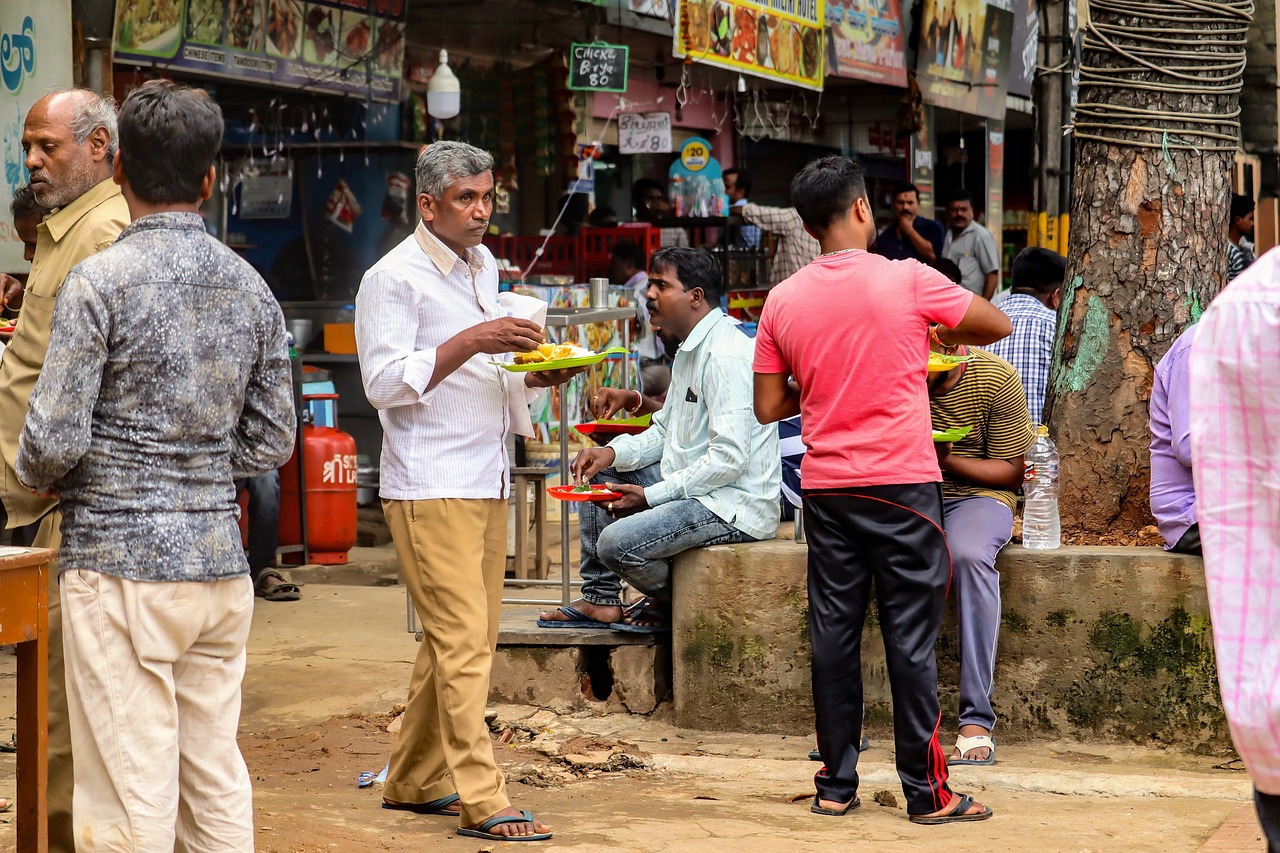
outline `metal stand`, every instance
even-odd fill
[[[637,316],[636,307],[623,308],[577,308],[548,310],[546,326],[550,328],[566,328],[600,322],[629,321]],[[569,514],[562,508],[560,521],[561,535],[562,578],[559,583],[561,587],[561,605],[569,604],[572,599],[572,587],[581,583],[570,578]],[[558,415],[560,427],[560,484],[566,485],[570,483],[568,450],[569,430],[568,395],[561,390]],[[502,603],[541,606],[555,603],[550,601],[537,599],[504,599]],[[630,354],[624,358],[622,377],[624,385],[630,385]],[[628,323],[623,325],[623,346],[630,351],[630,327]],[[556,581],[545,581],[541,584],[524,580],[521,585],[554,585]]]

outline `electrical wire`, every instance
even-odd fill
[[[1124,0],[1090,0],[1083,35],[1082,52],[1090,61],[1080,63],[1080,98],[1071,130],[1076,138],[1114,145],[1158,149],[1168,157],[1168,151],[1221,152],[1238,150],[1241,111],[1238,106],[1224,112],[1222,99],[1240,95],[1246,63],[1245,50],[1254,9],[1253,0],[1163,0],[1159,3]],[[1204,110],[1129,106],[1098,100],[1106,93],[1147,93],[1158,106],[1171,96],[1197,96],[1185,100]],[[1102,64],[1099,60],[1119,58],[1128,64]],[[1058,69],[1039,69],[1049,74]]]

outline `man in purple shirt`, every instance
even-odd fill
[[[1191,455],[1189,416],[1190,386],[1188,362],[1197,326],[1192,325],[1182,333],[1155,368],[1150,404],[1150,505],[1167,550],[1186,554],[1201,555],[1201,544],[1196,512]]]

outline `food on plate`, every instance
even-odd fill
[[[347,31],[344,41],[347,56],[354,58],[362,58],[369,50],[372,34],[372,30],[367,18]]]
[[[819,64],[820,60],[819,41],[820,29],[810,27],[804,29],[802,37],[804,67],[803,76],[816,79],[819,75]]]
[[[403,26],[397,22],[388,20],[381,23],[378,29],[377,36],[376,50],[377,64],[380,70],[393,72],[398,74],[401,66],[403,35]]]
[[[770,45],[774,63],[774,67],[779,73],[788,74],[792,73],[793,61],[792,41],[790,35],[791,25],[785,21],[779,19],[770,34]]]
[[[724,57],[730,56],[731,48],[731,39],[734,29],[731,9],[726,3],[717,2],[712,6],[711,19],[711,28],[712,50],[717,54]]]
[[[221,44],[223,40],[223,20],[224,6],[221,0],[189,0],[186,23],[186,38],[190,41],[207,44]]]
[[[968,356],[946,355],[939,353],[931,352],[929,356],[928,367],[928,372],[944,372],[949,371],[962,364],[971,360],[974,356]]]
[[[689,49],[697,53],[706,53],[710,48],[710,20],[706,0],[690,0],[685,5],[687,17],[687,26]]]
[[[271,0],[267,28],[267,34],[278,53],[284,56],[294,56],[299,43],[300,31],[300,14],[294,0]]]
[[[228,45],[235,48],[255,51],[261,48],[261,26],[262,8],[260,0],[231,0],[229,9],[228,26]]]
[[[513,358],[514,364],[534,364],[563,359],[588,357],[596,354],[591,351],[574,344],[557,344],[547,343],[539,346],[536,350],[517,354]]]
[[[757,21],[757,64],[763,67],[773,67],[773,61],[771,51],[771,44],[769,36],[770,28],[777,21],[773,15],[760,14]]]
[[[306,39],[311,43],[316,62],[324,63],[329,53],[337,52],[333,32],[333,14],[331,10],[313,6],[309,9],[306,20]]]
[[[0,334],[11,334],[16,328],[18,317],[13,317],[15,318],[0,319]]]
[[[756,13],[747,7],[739,7],[736,14],[736,25],[732,41],[731,48],[733,58],[740,62],[754,65],[756,61],[757,40]]]
[[[117,40],[119,47],[126,49],[146,49],[150,43],[177,27],[180,19],[182,5],[180,0],[120,0],[117,11]]]

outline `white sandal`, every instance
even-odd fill
[[[948,758],[947,765],[974,765],[987,766],[995,764],[996,746],[992,737],[988,735],[969,737],[958,735],[955,742],[955,747],[960,753],[959,757],[953,758]],[[989,752],[988,758],[976,760],[962,758],[967,753],[978,748],[987,748]]]

